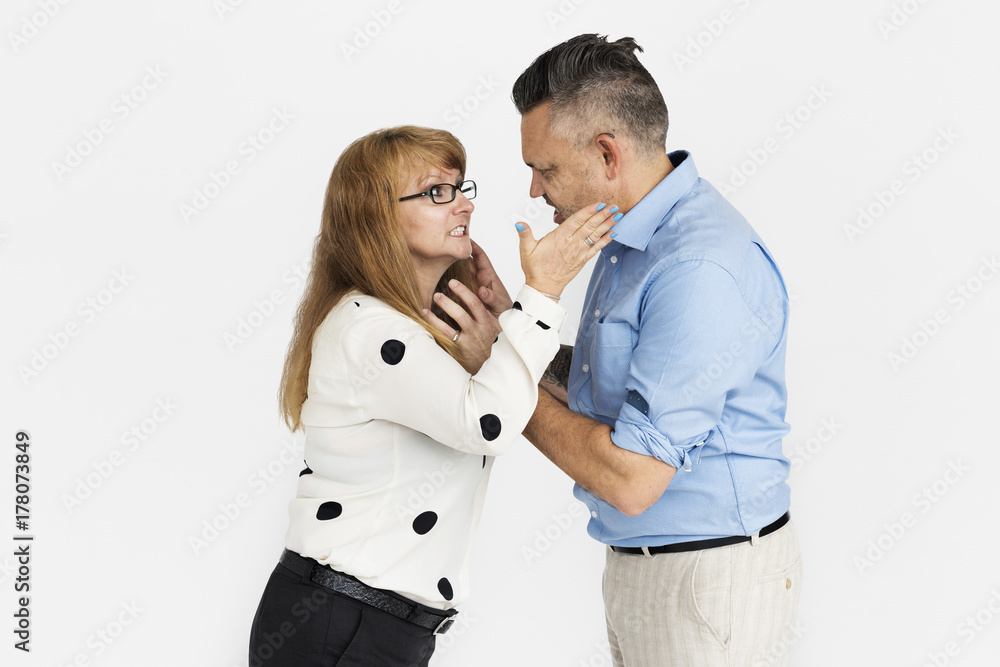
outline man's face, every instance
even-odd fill
[[[549,103],[545,102],[522,116],[521,123],[522,153],[523,160],[532,170],[529,194],[532,198],[542,196],[555,210],[553,221],[558,225],[578,210],[590,204],[609,200],[604,173],[599,169],[601,156],[599,150],[577,149],[568,140],[551,136],[549,129]]]

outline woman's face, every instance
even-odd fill
[[[471,214],[474,209],[472,202],[459,190],[451,203],[435,204],[428,195],[399,202],[401,229],[418,273],[427,270],[442,272],[456,261],[469,257],[472,251],[469,229]],[[436,184],[459,184],[464,176],[456,169],[426,168],[414,174],[405,188],[402,197],[426,191]]]

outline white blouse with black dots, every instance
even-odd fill
[[[353,291],[331,310],[314,335],[307,396],[300,418],[305,427],[305,469],[300,475],[296,498],[290,502],[286,548],[354,576],[371,586],[393,591],[434,608],[448,609],[466,600],[469,590],[469,561],[494,455],[503,454],[520,435],[536,405],[539,379],[559,347],[558,332],[567,314],[559,305],[524,285],[513,308],[499,316],[502,331],[477,375],[471,375],[439,346],[423,327],[376,299]]]

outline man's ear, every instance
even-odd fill
[[[614,180],[618,177],[623,156],[623,145],[616,139],[614,134],[606,132],[597,135],[594,140],[596,147],[599,151],[602,158],[602,165],[609,180]]]

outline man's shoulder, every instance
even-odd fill
[[[654,234],[648,247],[651,257],[661,270],[678,263],[699,260],[716,264],[734,273],[738,272],[748,249],[756,234],[744,216],[709,183],[700,177],[695,186],[665,214],[663,223]]]

